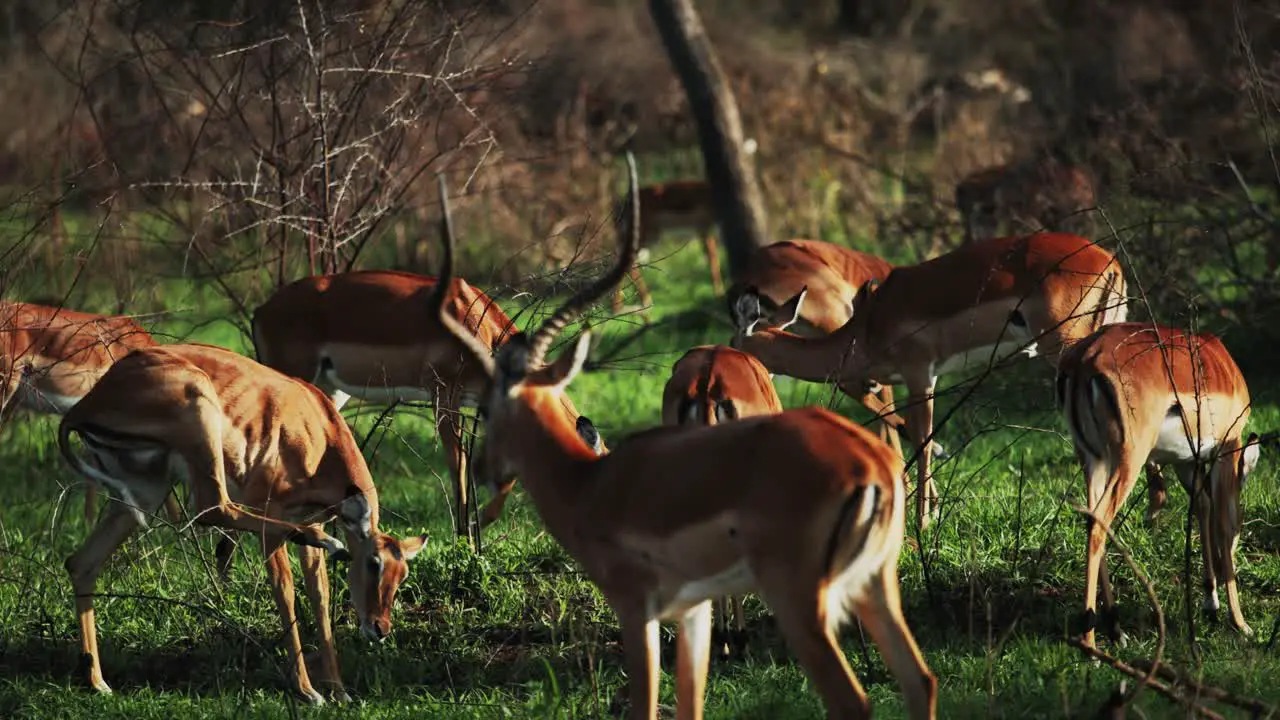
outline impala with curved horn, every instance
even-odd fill
[[[432,404],[438,433],[444,447],[455,495],[455,526],[459,536],[472,537],[470,517],[474,501],[466,483],[468,464],[462,408],[475,407],[486,378],[437,319],[442,307],[480,343],[494,349],[504,344],[515,330],[514,321],[485,293],[459,277],[442,284],[434,278],[398,271],[368,270],[303,278],[281,288],[254,312],[252,327],[258,361],[291,376],[310,381],[329,394],[339,409],[353,396],[368,402],[388,404],[404,400]],[[492,488],[494,496],[479,514],[481,529],[499,517],[514,483]],[[568,395],[561,396],[561,410],[571,422],[581,416]],[[218,550],[225,563],[232,548],[226,544]],[[449,200],[441,196],[442,209]]]
[[[911,718],[933,718],[937,683],[923,660],[901,613],[897,567],[905,530],[901,460],[871,432],[823,408],[809,408],[698,429],[657,428],[640,433],[598,457],[557,409],[561,395],[585,362],[590,333],[584,331],[572,348],[549,365],[543,363],[554,340],[591,304],[613,289],[635,262],[639,242],[634,161],[629,154],[629,223],[616,266],[564,303],[534,334],[514,336],[495,356],[446,313],[440,319],[491,378],[484,416],[488,433],[484,466],[489,473],[520,476],[549,532],[578,560],[619,617],[630,687],[630,718],[651,720],[657,717],[659,621],[678,620],[681,626],[677,666],[679,717],[700,719],[710,650],[711,598],[754,590],[764,598],[832,717],[859,718],[869,715],[868,701],[836,642],[835,631],[852,615],[859,617],[876,641],[901,688]],[[451,276],[453,239],[445,223],[443,279]]]
[[[1259,456],[1260,441],[1255,433],[1242,440],[1251,409],[1247,382],[1218,337],[1144,323],[1120,323],[1107,326],[1067,350],[1059,366],[1056,399],[1066,417],[1085,476],[1089,511],[1085,599],[1084,642],[1093,647],[1098,622],[1114,640],[1122,641],[1105,555],[1106,529],[1112,525],[1146,463],[1173,465],[1196,511],[1203,557],[1204,612],[1215,618],[1219,608],[1218,585],[1225,586],[1231,623],[1246,635],[1251,634],[1239,604],[1234,558],[1241,528],[1240,493]],[[1094,611],[1100,582],[1103,600],[1101,617]],[[1158,510],[1158,485],[1151,486],[1153,510]]]
[[[922,530],[938,510],[938,497],[930,475],[934,390],[938,375],[991,367],[1017,354],[1040,355],[1056,365],[1061,349],[1109,323],[1125,319],[1125,280],[1115,256],[1085,238],[1072,235],[1042,233],[1028,236],[981,240],[919,265],[895,268],[882,283],[868,282],[859,290],[849,322],[832,334],[814,339],[786,332],[786,325],[760,328],[764,316],[759,298],[748,293],[739,297],[734,309],[738,331],[731,344],[758,357],[770,371],[816,382],[831,380],[856,387],[872,379],[908,386],[907,429],[917,449],[917,523]],[[800,309],[804,300],[803,290],[787,304]]]
[[[400,540],[380,531],[377,493],[365,462],[346,424],[331,401],[310,384],[291,378],[231,351],[210,345],[188,344],[139,349],[113,365],[87,395],[63,416],[58,441],[64,458],[77,472],[111,490],[115,496],[88,537],[67,561],[80,625],[82,653],[90,685],[99,692],[110,693],[100,667],[93,599],[99,575],[112,554],[161,506],[177,478],[187,483],[196,523],[259,535],[284,632],[296,689],[310,703],[324,703],[309,678],[294,610],[294,586],[287,549],[290,542],[299,545],[307,591],[320,632],[322,683],[339,700],[345,699],[330,622],[328,574],[321,550],[350,558],[349,583],[359,625],[366,637],[381,641],[391,632],[391,609],[410,560],[425,546],[426,535]],[[324,532],[322,524],[337,514],[346,533],[346,545]],[[79,456],[71,445],[71,434],[80,436],[88,456]]]

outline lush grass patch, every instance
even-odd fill
[[[85,690],[77,670],[78,642],[70,586],[61,564],[83,538],[81,487],[56,455],[51,419],[21,419],[0,434],[0,478],[7,495],[0,512],[0,716],[215,717],[345,716],[353,710],[296,708],[288,689],[275,610],[257,551],[245,542],[229,585],[214,581],[211,535],[157,527],[124,546],[100,580],[99,621],[104,673],[118,694],[99,698]],[[939,436],[954,456],[936,469],[946,503],[942,522],[902,557],[902,580],[909,621],[940,683],[940,717],[1072,717],[1090,715],[1118,683],[1113,670],[1092,666],[1066,644],[1082,601],[1084,540],[1082,519],[1069,508],[1083,497],[1083,482],[1053,404],[1048,366],[1026,363],[983,382],[957,411],[959,379],[945,379],[938,417],[947,417]],[[430,529],[433,543],[411,567],[388,643],[376,649],[360,640],[337,580],[339,651],[345,679],[361,716],[421,718],[608,717],[623,679],[617,630],[610,610],[553,541],[521,494],[487,536],[480,557],[452,543],[442,458],[428,421],[403,411],[370,454],[387,528],[400,534]],[[628,346],[607,366],[580,378],[572,388],[575,401],[613,440],[659,420],[660,392],[671,362],[690,345],[727,340],[729,330],[720,301],[711,297],[702,256],[695,243],[677,251],[647,274],[663,325]],[[1280,703],[1280,659],[1265,646],[1280,608],[1279,497],[1275,460],[1266,456],[1244,492],[1245,529],[1239,555],[1244,612],[1261,637],[1252,641],[1196,618],[1206,682]],[[710,718],[820,718],[821,705],[757,600],[747,601],[753,637],[747,661],[714,666],[707,701]],[[1183,590],[1185,493],[1171,488],[1171,503],[1155,529],[1143,528],[1140,487],[1118,532],[1154,581],[1170,627],[1166,656],[1190,669]],[[211,288],[163,286],[176,311],[159,324],[169,334],[244,348],[237,329],[217,319],[224,310]],[[1117,557],[1112,560],[1130,641],[1121,658],[1149,658],[1157,638],[1140,588]],[[854,628],[847,630],[845,646],[881,717],[902,716],[899,693],[874,647],[864,657]],[[826,388],[778,377],[779,392],[791,407],[832,400]],[[1255,427],[1280,423],[1276,387],[1255,382]],[[600,326],[599,356],[639,326],[621,318]],[[1148,692],[1138,703],[1151,717],[1170,716],[1174,707]],[[355,408],[351,414],[359,438],[370,428],[377,408]],[[863,411],[842,397],[837,407],[860,418]],[[1198,609],[1198,548],[1193,562],[1194,604]],[[303,638],[314,636],[303,600]],[[674,685],[666,674],[662,699],[670,704]],[[663,669],[673,667],[669,642]]]

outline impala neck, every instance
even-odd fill
[[[561,544],[571,549],[575,544],[573,534],[577,524],[575,517],[582,492],[590,487],[588,480],[590,467],[598,458],[576,431],[574,421],[563,411],[561,393],[540,389],[529,389],[513,404],[512,414],[491,432],[491,440],[507,459],[507,469],[515,472],[525,486],[545,525]]]
[[[853,334],[847,325],[834,333],[819,337],[807,337],[780,330],[764,330],[740,340],[739,349],[752,354],[771,372],[813,382],[825,382],[837,377],[848,377],[858,366],[857,358],[861,353],[855,351],[851,353]]]

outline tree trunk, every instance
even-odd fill
[[[650,10],[673,66],[682,81],[697,125],[706,173],[719,218],[721,242],[726,248],[731,271],[735,277],[744,270],[751,253],[768,242],[767,217],[758,183],[749,156],[742,147],[742,126],[737,106],[700,19],[690,0],[650,0]]]

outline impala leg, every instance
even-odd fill
[[[1217,588],[1219,583],[1227,583],[1227,577],[1217,577],[1217,571],[1224,566],[1219,561],[1224,550],[1230,555],[1230,540],[1225,549],[1219,545],[1223,538],[1216,531],[1221,519],[1218,515],[1227,509],[1218,505],[1218,499],[1213,497],[1210,488],[1206,487],[1208,479],[1193,463],[1177,467],[1181,482],[1187,490],[1195,511],[1201,543],[1202,557],[1203,612],[1210,620],[1216,622],[1219,614],[1220,604]],[[1233,625],[1249,634],[1251,630],[1244,621],[1238,605],[1238,593],[1233,603],[1232,596],[1235,587],[1233,562],[1229,570],[1231,575],[1228,596]]]
[[[711,600],[707,600],[686,611],[681,619],[677,657],[677,720],[701,720],[703,716],[704,695],[710,655],[710,641],[712,614]]]
[[[902,614],[896,556],[889,559],[877,577],[873,578],[857,606],[858,616],[870,634],[900,686],[907,709],[908,717],[919,720],[935,718],[937,681],[927,665]]]
[[[225,582],[229,579],[235,553],[238,543],[237,539],[233,535],[225,534],[220,539],[216,547],[215,552],[216,563],[220,579]]]
[[[176,525],[181,523],[183,518],[180,504],[177,495],[177,488],[175,485],[166,496],[164,503],[165,510],[168,518],[171,523]]]
[[[444,447],[449,468],[454,485],[455,505],[455,529],[458,536],[467,538],[469,543],[474,547],[474,539],[470,521],[471,499],[468,492],[467,479],[468,458],[466,452],[458,393],[449,389],[436,391],[435,420],[438,434]]]
[[[1105,557],[1107,538],[1106,528],[1110,527],[1135,484],[1140,466],[1133,463],[1122,453],[1116,467],[1109,472],[1106,462],[1098,458],[1082,457],[1087,487],[1088,506],[1094,515],[1086,520],[1087,541],[1084,625],[1083,642],[1091,647],[1095,646],[1095,629],[1099,622],[1117,644],[1124,644],[1124,633],[1120,628]],[[1102,616],[1098,617],[1096,602],[1100,580],[1102,584],[1104,606]]]
[[[1225,588],[1232,625],[1245,636],[1250,636],[1254,633],[1245,620],[1240,604],[1234,560],[1234,554],[1238,543],[1240,523],[1240,487],[1238,479],[1229,482],[1222,476],[1226,473],[1214,472],[1209,487],[1213,500],[1210,525],[1207,531],[1214,536],[1214,564],[1217,582]]]
[[[1155,463],[1147,463],[1145,467],[1146,473],[1148,496],[1148,507],[1145,516],[1145,521],[1148,526],[1154,525],[1156,519],[1167,503],[1167,486],[1159,466]]]
[[[331,620],[329,612],[330,589],[325,558],[319,549],[302,546],[299,550],[306,589],[320,635],[320,653],[321,669],[320,684],[330,692],[330,696],[337,702],[349,702],[350,698],[343,686],[337,657]]]
[[[717,239],[711,228],[703,228],[701,233],[709,268],[714,293],[718,297],[725,295],[721,274]]]
[[[892,448],[899,458],[903,458],[903,452],[897,430],[905,425],[904,419],[895,413],[895,402],[892,387],[876,383],[871,383],[867,392],[860,396],[860,402],[879,419],[878,428],[878,436]]]
[[[625,666],[628,678],[629,720],[658,720],[657,712],[659,681],[659,621],[655,618],[651,618],[641,609],[619,609],[615,606],[620,622]]]
[[[295,688],[306,702],[316,705],[324,704],[324,699],[312,686],[307,670],[295,610],[295,595],[293,578],[288,555],[288,547],[280,537],[264,537],[264,552],[267,556],[267,568],[274,596],[284,630],[286,647],[293,670]]]
[[[80,626],[82,655],[81,659],[89,684],[98,692],[110,694],[111,690],[102,677],[96,633],[96,619],[93,600],[97,580],[104,566],[116,549],[140,527],[137,518],[126,504],[111,501],[92,531],[77,550],[67,559],[65,566],[70,576],[75,598],[75,604]]]
[[[515,479],[497,484],[494,491],[494,495],[481,511],[480,528],[485,528],[500,517],[507,501],[516,484]]]
[[[639,267],[635,266],[630,271],[630,275],[638,290],[640,302],[643,307],[648,308],[652,303],[650,293]]]
[[[715,631],[713,635],[713,640],[722,659],[727,659],[731,654],[730,639],[728,627],[728,617],[730,596],[721,596],[715,599]]]
[[[91,480],[86,485],[83,511],[85,527],[93,527],[98,503],[97,499],[98,493],[98,484]]]
[[[736,652],[740,653],[745,651],[747,642],[746,633],[744,599],[744,595],[735,595],[731,598],[734,611],[735,624]]]
[[[830,720],[860,720],[870,717],[870,706],[864,691],[850,667],[836,640],[835,635],[826,615],[828,588],[823,586],[817,594],[799,590],[801,586],[792,572],[774,582],[768,582],[765,597],[789,646],[811,682],[823,699]]]
[[[1215,576],[1215,538],[1212,529],[1214,510],[1212,500],[1205,487],[1205,478],[1202,473],[1196,470],[1194,464],[1179,467],[1178,471],[1188,492],[1196,516],[1202,553],[1202,587],[1203,591],[1202,612],[1213,622],[1217,622],[1220,605]]]
[[[20,369],[7,365],[0,367],[0,429],[8,424],[18,408],[18,404],[14,400],[19,389],[22,375]]]
[[[929,471],[932,453],[933,408],[935,377],[923,382],[909,383],[909,406],[907,410],[907,427],[916,447],[916,499],[918,527],[922,532],[939,513],[938,494]]]

